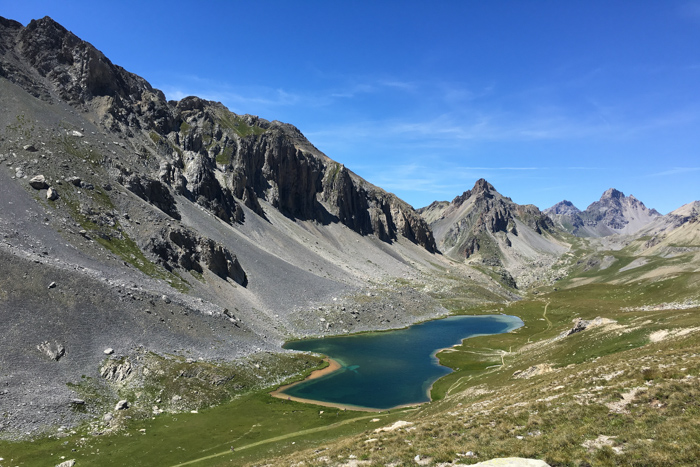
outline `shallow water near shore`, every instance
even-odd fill
[[[340,368],[321,377],[304,381],[281,390],[279,395],[341,406],[368,408],[382,410],[430,401],[429,389],[436,380],[453,370],[440,365],[435,354],[441,349],[460,344],[463,339],[474,336],[505,333],[522,326],[523,322],[518,317],[503,315],[488,315],[484,316],[454,316],[422,323],[399,330],[297,341],[286,344],[285,348],[323,354],[340,364]]]

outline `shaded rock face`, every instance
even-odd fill
[[[189,229],[181,228],[173,229],[165,228],[157,235],[150,238],[142,248],[156,257],[159,263],[169,270],[176,268],[203,273],[203,267],[205,267],[223,279],[229,278],[243,286],[247,286],[247,277],[236,256],[220,244],[210,239],[199,236]]]
[[[228,223],[238,222],[242,222],[244,218],[243,212],[228,188],[222,186],[215,176],[211,159],[205,155],[199,154],[195,154],[188,164],[184,176],[187,182],[186,188],[183,192],[184,195],[210,211],[218,217]]]
[[[184,174],[191,192],[191,184],[210,187],[220,185],[257,214],[265,217],[258,199],[263,199],[289,218],[325,223],[340,222],[363,236],[372,234],[389,243],[401,235],[432,252],[436,251],[434,240],[428,226],[411,207],[394,196],[366,182],[341,165],[330,160],[307,141],[298,129],[290,125],[262,120],[256,117],[234,115],[220,104],[189,97],[177,104],[180,132],[176,135],[167,135],[169,140],[179,141],[185,151]],[[195,183],[193,163],[200,177],[208,177],[207,183]],[[196,157],[190,154],[194,151],[198,151]]]
[[[125,187],[141,198],[157,207],[162,211],[178,221],[181,217],[178,211],[173,197],[166,185],[157,180],[150,179],[144,176],[133,175],[123,182]]]
[[[385,241],[393,241],[400,235],[422,246],[431,252],[435,252],[437,248],[431,231],[424,220],[409,206],[394,196],[365,182],[341,165],[333,163],[326,168],[322,183],[322,191],[321,198],[328,207],[330,213],[341,222],[362,235],[373,234]]]

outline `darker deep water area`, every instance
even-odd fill
[[[439,364],[435,354],[438,350],[460,344],[463,339],[479,335],[506,333],[521,326],[523,322],[517,317],[502,315],[481,316],[454,316],[422,323],[398,330],[288,342],[284,347],[290,349],[314,352],[326,355],[340,364],[340,369],[317,379],[308,380],[281,391],[285,395],[322,402],[376,409],[389,409],[399,406],[429,401],[429,389],[437,379],[453,371]]]

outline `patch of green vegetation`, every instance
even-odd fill
[[[158,144],[162,141],[162,137],[157,133],[154,131],[150,131],[149,134],[150,139],[154,142],[153,143],[157,145]]]
[[[190,126],[186,121],[183,121],[180,126],[180,133],[188,133],[191,128],[191,124]]]
[[[265,129],[257,126],[252,126],[247,123],[244,118],[227,111],[223,111],[218,114],[220,127],[231,129],[242,138],[252,135],[261,135],[266,131]]]
[[[193,269],[189,271],[192,276],[196,279],[202,283],[206,283],[206,281],[204,275]]]
[[[74,405],[73,408],[83,412],[91,412],[96,413],[102,411],[108,410],[112,402],[107,391],[101,383],[90,377],[83,375],[80,381],[76,383],[68,382],[67,386],[73,390],[80,398],[85,401],[85,404]]]
[[[337,163],[333,162],[332,167],[328,170],[327,174],[329,174],[327,176],[331,183],[335,183],[336,180],[342,168],[342,164]]]
[[[126,233],[122,232],[121,238],[115,237],[95,237],[97,242],[111,252],[149,276],[163,280],[169,283],[175,289],[183,293],[189,291],[189,284],[182,278],[156,265],[147,259],[135,243]]]
[[[102,154],[87,147],[83,144],[83,140],[81,138],[72,136],[65,135],[58,138],[57,143],[64,153],[68,154],[73,157],[90,163],[95,167],[101,167],[104,159]]]
[[[15,118],[15,122],[7,125],[6,128],[7,131],[17,136],[27,139],[31,138],[35,131],[35,127],[34,122],[29,119],[23,114],[18,114]]]
[[[168,271],[148,260],[132,239],[121,228],[118,221],[114,220],[113,225],[97,224],[93,218],[86,214],[82,205],[93,208],[99,208],[100,211],[105,212],[114,210],[114,205],[106,192],[98,188],[91,190],[83,190],[78,194],[78,189],[71,184],[65,184],[60,199],[53,204],[63,203],[74,220],[98,243],[112,253],[118,256],[127,263],[138,269],[149,276],[166,281],[174,288],[181,292],[187,292],[190,284],[178,275]]]
[[[230,163],[233,156],[234,150],[234,146],[226,145],[216,157],[216,162],[221,165],[226,165]]]

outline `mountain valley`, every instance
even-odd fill
[[[191,96],[173,102],[143,79],[114,64],[98,50],[48,17],[24,25],[0,17],[0,306],[3,327],[0,356],[0,465],[56,465],[75,458],[77,465],[326,465],[450,465],[513,456],[542,458],[551,465],[613,465],[617,463],[690,464],[700,456],[697,420],[700,383],[700,201],[693,201],[665,215],[612,188],[583,212],[566,200],[546,209],[515,203],[483,178],[460,196],[417,209],[323,154],[292,124],[233,113],[222,104]],[[268,392],[326,365],[321,356],[284,350],[288,340],[394,329],[453,314],[511,314],[526,325],[504,335],[474,337],[436,355],[442,364],[455,370],[431,386],[431,403],[370,414],[270,398]]]

